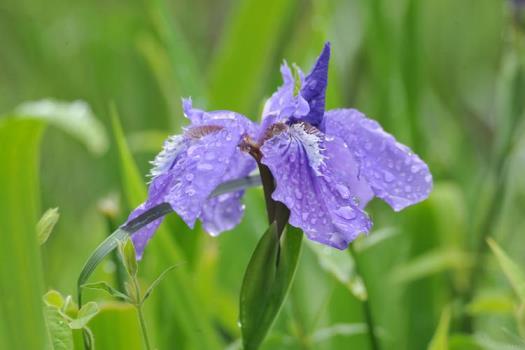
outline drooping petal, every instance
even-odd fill
[[[319,126],[323,118],[325,107],[325,98],[328,76],[328,68],[330,57],[330,43],[326,43],[322,51],[310,73],[308,74],[300,91],[300,95],[307,101],[310,109],[308,114],[302,117],[296,116],[295,119],[307,122],[314,126]]]
[[[301,123],[292,125],[288,129],[266,141],[261,148],[263,154],[262,163],[268,166],[276,180],[276,188],[271,197],[275,200],[284,203],[290,210],[290,217],[289,221],[291,225],[301,228],[310,239],[325,244],[341,249],[345,249],[351,241],[363,232],[367,232],[371,227],[371,223],[367,215],[358,206],[355,196],[360,194],[365,196],[364,201],[369,200],[369,193],[366,189],[366,184],[359,181],[356,173],[351,171],[351,167],[346,168],[339,163],[343,161],[353,162],[350,152],[345,154],[344,143],[338,138],[324,138],[323,134],[313,127]],[[349,171],[346,175],[341,171]]]
[[[427,165],[406,146],[397,142],[393,136],[384,131],[376,121],[367,118],[360,112],[353,109],[339,109],[326,112],[323,122],[326,134],[341,137],[355,155],[359,163],[360,176],[364,177],[374,191],[375,195],[386,201],[394,210],[398,211],[408,206],[426,199],[432,190],[432,176]]]
[[[252,137],[256,137],[258,130],[257,124],[241,114],[226,110],[210,111],[206,111],[199,109],[193,107],[191,98],[187,98],[182,100],[184,115],[192,122],[192,126],[201,125],[217,125],[227,127],[233,126],[241,128],[241,132]]]
[[[148,199],[131,214],[128,221],[156,205],[162,203],[169,203],[177,214],[192,228],[197,218],[201,215],[203,207],[214,189],[219,185],[234,162],[237,155],[239,142],[243,134],[243,128],[239,126],[222,127],[218,126],[201,125],[188,128],[185,133],[177,148],[177,153],[173,158],[166,157],[162,159],[173,159],[172,163],[168,165],[162,164],[163,173],[157,173],[150,185]],[[137,256],[140,257],[147,242],[151,237],[160,223],[161,218],[138,231],[132,236],[137,252]]]
[[[165,202],[164,199],[165,194],[169,189],[173,175],[167,172],[165,172],[155,177],[150,184],[148,192],[148,200],[142,204],[133,211],[128,218],[127,222],[128,222],[142,214],[157,205]],[[146,245],[156,231],[158,227],[163,221],[164,217],[162,217],[148,224],[136,232],[131,237],[136,251],[136,255],[138,260],[142,259],[143,252]]]
[[[200,218],[203,224],[204,229],[214,237],[224,231],[230,230],[240,222],[244,213],[244,206],[241,201],[244,191],[237,191],[219,195],[208,199],[204,204]],[[224,182],[248,176],[256,167],[256,162],[252,157],[245,153],[238,150],[234,156],[231,163],[221,181]]]

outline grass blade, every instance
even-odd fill
[[[2,143],[0,150],[0,163],[2,167],[0,174],[0,224],[2,239],[0,246],[0,296],[0,349],[40,349],[48,343],[45,326],[42,300],[43,290],[43,278],[41,256],[37,241],[36,228],[39,203],[39,195],[38,164],[40,140],[43,128],[43,123],[32,120],[0,119],[0,139]]]

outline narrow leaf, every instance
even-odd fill
[[[261,344],[277,316],[286,296],[294,276],[301,248],[303,233],[289,226],[279,242],[277,226],[274,222],[260,240],[253,254],[246,270],[241,290],[240,301],[240,323],[244,349],[257,349]]]
[[[451,312],[449,307],[446,307],[443,311],[437,328],[435,333],[428,347],[428,350],[448,350],[448,336],[449,328],[451,317]]]
[[[152,283],[146,291],[143,297],[142,303],[143,302],[150,296],[153,291],[157,286],[166,276],[169,272],[173,270],[176,266],[172,266],[163,271]]]
[[[36,227],[38,219],[40,194],[39,187],[39,149],[43,123],[39,121],[9,118],[0,120],[0,168],[0,228],[2,239],[0,246],[0,281],[0,349],[40,349],[49,343],[45,326],[42,296],[44,294],[43,273],[40,250],[36,238]]]
[[[77,318],[70,322],[69,326],[73,329],[81,329],[87,326],[90,320],[99,312],[99,308],[97,302],[88,302],[80,309],[77,315]]]
[[[233,192],[246,189],[252,187],[256,187],[262,184],[261,178],[259,174],[255,174],[257,175],[252,175],[238,179],[228,181],[223,183],[216,188],[212,193],[210,197],[218,196],[222,194]]]
[[[125,294],[119,291],[111,286],[107,283],[103,281],[99,281],[101,282],[97,282],[85,284],[81,286],[84,289],[89,289],[105,291],[106,292],[112,296],[126,301],[130,301],[129,297]]]
[[[55,226],[58,221],[60,215],[57,208],[51,208],[46,211],[43,215],[39,221],[37,225],[37,237],[39,245],[43,245],[47,241]]]
[[[522,303],[525,303],[525,275],[523,271],[501,248],[494,240],[489,238],[487,241],[500,266],[507,278],[511,284],[514,291],[520,299]]]

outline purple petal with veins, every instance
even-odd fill
[[[325,115],[324,124],[326,134],[337,136],[343,139],[358,161],[360,174],[370,185],[376,195],[386,201],[394,210],[398,211],[408,206],[426,199],[432,190],[432,176],[427,165],[406,146],[397,142],[393,136],[384,131],[376,121],[367,118],[359,111],[352,109],[329,110]]]

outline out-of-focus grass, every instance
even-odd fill
[[[355,107],[376,119],[429,163],[437,186],[429,201],[397,214],[377,200],[369,208],[376,225],[369,239],[384,229],[398,232],[362,250],[356,249],[356,260],[368,288],[369,304],[384,348],[424,349],[432,339],[442,339],[443,326],[435,333],[444,310],[450,310],[449,345],[482,342],[487,349],[503,342],[515,342],[518,332],[514,317],[505,303],[487,305],[488,296],[509,296],[510,287],[488,253],[482,236],[491,235],[519,265],[525,264],[523,214],[525,207],[523,113],[524,90],[523,53],[512,49],[513,34],[507,3],[489,0],[439,1],[395,0],[274,1],[238,0],[169,0],[116,2],[8,0],[0,5],[0,111],[9,112],[22,101],[46,98],[87,101],[109,132],[112,128],[108,106],[115,103],[141,175],[146,173],[156,138],[149,138],[141,145],[140,135],[174,133],[185,123],[179,105],[180,97],[192,94],[200,108],[235,109],[256,120],[264,97],[268,97],[280,81],[278,68],[282,58],[308,69],[324,40],[331,40],[333,49],[327,105]],[[163,287],[146,308],[158,344],[178,343],[182,348],[196,348],[201,330],[193,322],[205,322],[223,347],[239,338],[237,301],[243,273],[257,241],[266,228],[262,194],[256,189],[248,191],[246,216],[239,228],[212,239],[199,229],[191,232],[176,218],[168,219],[155,245],[146,249],[142,279],[150,282],[168,264],[185,263],[183,273],[191,282],[191,296],[202,301],[203,321],[177,314],[177,301],[160,304],[161,299],[175,298],[168,291],[181,281],[174,274],[171,286]],[[59,131],[51,129],[44,136],[40,163],[41,208],[60,207],[61,219],[42,251],[46,287],[73,294],[77,274],[92,249],[108,234],[105,221],[96,209],[98,201],[114,191],[122,196],[119,220],[124,220],[131,205],[141,198],[127,199],[115,139],[105,155],[97,157]],[[365,321],[361,302],[347,287],[322,268],[314,251],[304,249],[291,293],[267,341],[266,348],[340,349],[368,347],[367,332],[359,331]],[[180,254],[157,254],[164,241],[180,250]],[[110,264],[98,270],[97,278],[109,278]],[[476,271],[476,290],[471,292],[472,271]],[[0,227],[2,239],[15,234]],[[97,333],[112,322],[97,322]],[[468,341],[461,334],[483,335]],[[197,312],[191,305],[184,312]]]

